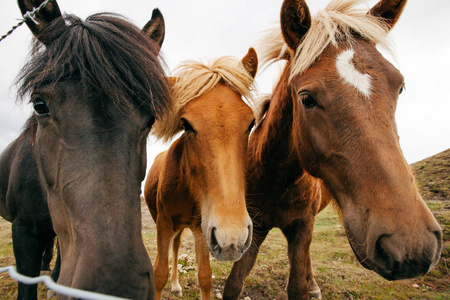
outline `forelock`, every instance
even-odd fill
[[[337,46],[340,43],[346,42],[350,45],[356,41],[356,37],[360,37],[375,44],[379,45],[390,52],[390,42],[387,34],[389,29],[383,19],[367,14],[367,10],[359,7],[360,1],[356,0],[334,0],[323,10],[318,13],[312,20],[311,26],[303,38],[295,52],[289,49],[283,38],[280,25],[266,33],[261,40],[258,50],[260,54],[262,64],[269,64],[286,58],[292,60],[290,79],[296,76],[303,74],[315,61],[329,45]]]

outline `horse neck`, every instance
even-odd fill
[[[295,182],[304,172],[294,146],[294,127],[297,123],[298,113],[295,113],[297,108],[291,93],[292,87],[287,84],[289,76],[289,68],[286,67],[275,89],[270,101],[270,105],[263,121],[254,132],[250,138],[249,143],[249,158],[247,172],[248,181],[254,181],[259,183],[263,186],[269,186],[277,185],[280,189],[284,189],[295,183]]]

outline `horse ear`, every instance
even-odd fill
[[[407,0],[380,0],[368,13],[374,16],[380,17],[384,20],[390,29],[395,25],[403,11]]]
[[[254,78],[255,78],[257,72],[258,66],[258,61],[257,54],[254,48],[249,48],[249,49],[246,55],[242,58],[241,63],[245,70]]]
[[[284,38],[287,44],[291,49],[295,51],[299,45],[303,37],[307,32],[311,25],[311,17],[308,6],[304,0],[284,0],[281,10],[281,27]]]
[[[152,17],[151,18],[143,28],[142,31],[146,34],[153,40],[161,47],[165,36],[165,25],[163,16],[159,9],[154,9],[152,13]]]
[[[51,38],[42,35],[42,30],[53,21],[58,18],[62,16],[61,12],[58,5],[56,1],[47,1],[45,5],[43,0],[18,0],[18,5],[24,18],[26,18],[26,23],[29,28],[36,38],[40,41],[45,44],[49,44],[51,42]],[[33,10],[38,8],[42,3],[43,5],[35,15],[32,19],[28,18]]]

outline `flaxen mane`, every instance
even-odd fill
[[[258,48],[260,55],[262,64],[269,64],[287,58],[293,58],[290,79],[295,76],[300,75],[310,67],[329,44],[336,46],[340,42],[347,42],[350,44],[355,40],[355,34],[384,48],[390,52],[390,44],[387,34],[389,29],[382,19],[371,15],[356,6],[362,1],[358,0],[334,0],[322,11],[312,18],[311,26],[294,53],[289,48],[285,42],[279,25],[275,28],[267,31],[263,37]]]
[[[162,138],[167,141],[182,129],[180,121],[180,117],[183,107],[192,100],[205,94],[215,87],[218,83],[224,83],[243,97],[249,105],[253,103],[253,85],[254,79],[244,68],[237,58],[226,56],[209,61],[207,64],[190,60],[185,62],[176,68],[172,75],[175,81],[172,88],[173,113],[169,114],[163,119],[157,120],[153,128],[153,132],[157,137]]]
[[[257,99],[257,103],[258,103],[254,110],[255,112],[255,127],[257,127],[262,123],[269,108],[272,95],[270,94],[262,94],[264,95],[260,95]]]

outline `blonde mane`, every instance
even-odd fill
[[[167,141],[177,133],[182,130],[180,120],[182,110],[190,101],[207,93],[220,83],[225,83],[245,99],[246,103],[251,106],[254,103],[253,88],[254,79],[246,70],[238,59],[230,56],[226,56],[211,60],[207,64],[200,62],[189,60],[184,62],[174,70],[172,75],[175,81],[172,87],[172,112],[168,113],[165,118],[157,121],[153,127],[153,132],[157,137]]]
[[[367,11],[357,7],[361,0],[332,0],[325,9],[312,18],[311,26],[303,38],[295,53],[288,47],[283,38],[280,25],[266,32],[259,43],[258,52],[261,59],[261,64],[265,64],[269,65],[280,60],[293,57],[290,79],[296,76],[300,75],[308,69],[322,53],[329,44],[336,46],[341,42],[347,42],[351,44],[355,41],[355,32],[363,38],[380,46],[390,52],[391,47],[387,34],[389,29],[385,22],[381,18],[370,15]]]

